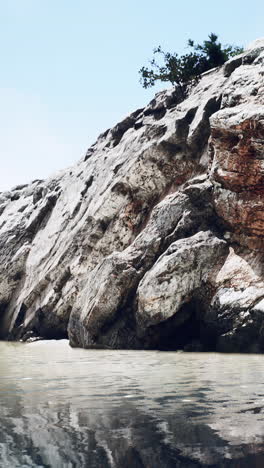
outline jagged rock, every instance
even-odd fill
[[[217,238],[207,231],[202,231],[190,237],[178,240],[171,245],[146,274],[139,285],[138,290],[138,307],[136,317],[141,330],[155,325],[168,319],[177,313],[184,303],[190,302],[194,293],[197,289],[202,287],[209,282],[215,282],[214,278],[224,262],[227,252],[226,242]],[[185,322],[185,317],[181,317]]]
[[[263,249],[264,213],[263,197],[264,193],[264,158],[263,153],[264,131],[264,81],[262,73],[263,69],[263,64],[242,66],[236,69],[230,78],[229,84],[224,93],[221,109],[210,118],[211,130],[211,142],[213,162],[211,170],[211,177],[215,184],[215,204],[218,215],[226,221],[228,228],[234,232],[233,239],[244,245],[254,249]]]
[[[11,192],[0,193],[0,338],[25,339],[29,335],[47,338],[69,337],[73,346],[126,348],[183,347],[187,349],[262,350],[263,344],[263,248],[264,216],[263,193],[264,83],[263,62],[264,40],[259,40],[238,57],[234,57],[221,68],[207,72],[185,100],[177,88],[158,93],[146,108],[137,110],[113,128],[103,133],[78,164],[45,181],[37,180],[26,186],[17,186]]]
[[[204,319],[206,332],[215,338],[215,346],[218,351],[253,352],[264,352],[264,310],[263,306],[264,292],[263,263],[263,254],[242,249],[236,246],[237,253],[232,247],[223,266],[218,273],[216,280],[216,291],[206,311]]]
[[[77,345],[81,343],[84,347],[96,345],[127,348],[128,338],[126,331],[129,330],[129,340],[130,346],[137,347],[145,347],[149,345],[142,339],[142,327],[137,327],[133,310],[133,296],[140,282],[163,252],[168,253],[168,246],[178,239],[183,237],[188,246],[192,244],[191,239],[192,234],[206,228],[213,218],[212,199],[212,185],[202,177],[192,180],[180,191],[168,196],[156,206],[147,225],[130,246],[122,252],[115,252],[103,260],[93,272],[87,285],[77,299],[70,319],[69,334],[72,345]],[[219,245],[227,244],[224,241],[219,241]],[[118,330],[116,326],[116,320],[118,324]],[[213,270],[211,261],[210,268]],[[217,257],[216,263],[220,261]]]

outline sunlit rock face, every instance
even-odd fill
[[[206,73],[184,102],[176,89],[158,93],[146,108],[137,110],[113,128],[102,134],[79,163],[46,181],[36,181],[27,186],[20,186],[0,195],[0,333],[2,338],[26,340],[35,336],[50,338],[70,337],[72,346],[93,346],[118,348],[213,349],[233,351],[262,351],[264,345],[263,266],[264,214],[263,191],[264,172],[263,151],[264,127],[264,40],[258,40],[244,53],[232,59],[222,67]]]
[[[254,59],[253,63],[238,67],[231,76],[223,94],[221,109],[210,118],[211,130],[210,142],[213,161],[211,171],[212,179],[215,183],[215,194],[214,199],[217,212],[227,223],[231,228],[238,242],[255,250],[263,250],[264,212],[263,198],[264,192],[264,156],[263,152],[264,134],[264,50]]]
[[[263,111],[259,108],[249,112],[245,109],[241,110],[240,114],[226,114],[225,109],[210,121],[213,127],[211,142],[215,152],[213,175],[214,181],[220,183],[215,186],[215,204],[217,213],[225,220],[234,233],[234,237],[242,244],[256,250],[263,249],[264,213],[263,199],[264,193],[264,157],[263,152],[264,130],[264,104]]]

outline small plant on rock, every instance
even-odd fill
[[[227,45],[223,47],[216,34],[211,33],[205,41],[201,44],[195,44],[193,40],[189,39],[187,46],[193,50],[188,53],[180,56],[176,53],[164,52],[160,46],[154,49],[154,58],[150,61],[151,69],[143,66],[139,71],[141,77],[140,82],[144,88],[148,88],[154,86],[157,81],[168,82],[179,87],[183,94],[185,95],[188,85],[197,83],[200,78],[201,74],[211,69],[222,65],[231,57],[243,52],[243,49],[237,46]]]

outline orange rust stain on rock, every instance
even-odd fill
[[[214,157],[214,171],[212,175],[213,180],[221,184],[221,188],[215,191],[215,205],[218,215],[222,217],[236,234],[236,237],[243,239],[244,244],[247,238],[250,240],[250,246],[254,245],[254,238],[256,238],[256,248],[264,246],[264,152],[263,148],[264,140],[264,121],[247,119],[239,124],[228,128],[224,127],[213,128],[212,130],[210,143]]]

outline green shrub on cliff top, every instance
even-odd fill
[[[196,83],[203,72],[215,67],[223,65],[229,58],[242,52],[242,48],[235,46],[228,45],[223,47],[216,34],[211,33],[205,41],[201,44],[195,44],[193,40],[188,40],[188,46],[192,51],[181,56],[175,53],[164,52],[160,46],[154,49],[154,56],[150,63],[152,68],[142,67],[139,71],[141,76],[140,81],[143,87],[146,88],[153,86],[157,80],[164,82],[168,81],[174,85],[178,85],[184,94],[186,88],[186,84],[191,83]],[[158,55],[161,60],[161,64],[156,58]]]

